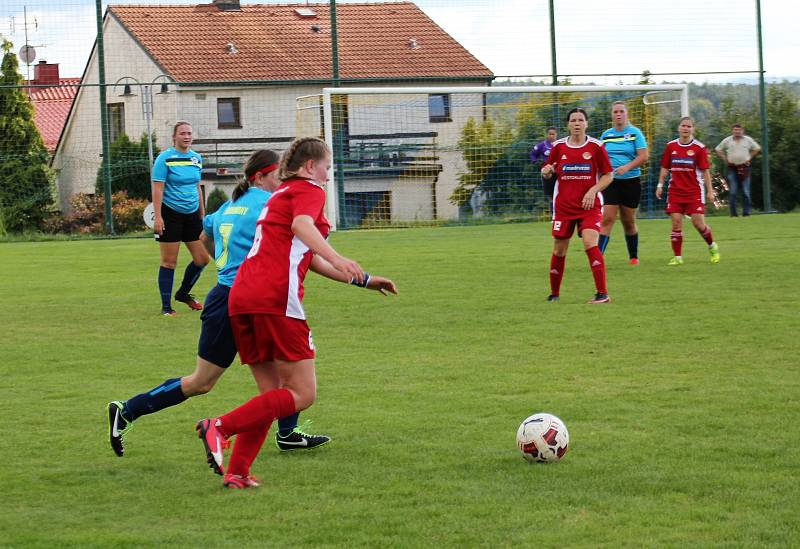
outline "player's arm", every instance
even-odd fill
[[[658,199],[662,198],[664,183],[669,172],[668,168],[661,167],[660,170],[657,184],[655,194]]]
[[[204,246],[212,258],[215,257],[215,246],[214,239],[208,235],[205,231],[201,231],[200,238],[201,242]]]
[[[357,262],[344,257],[339,254],[334,249],[325,239],[315,226],[312,218],[308,215],[302,214],[294,217],[291,227],[292,232],[315,254],[323,258],[336,269],[346,275],[348,280],[353,279],[359,283],[363,283],[364,279],[364,272]]]
[[[543,163],[541,170],[541,176],[546,179],[551,179],[555,173],[556,163],[551,162],[551,158],[552,159],[557,157],[556,151],[556,147],[552,147],[549,158]]]
[[[614,171],[610,171],[603,174],[598,178],[598,182],[588,189],[582,200],[582,207],[587,210],[594,207],[596,197],[598,192],[600,192],[606,188],[612,183],[614,175]]]
[[[706,188],[706,196],[708,202],[713,203],[716,197],[715,192],[713,188],[711,175],[709,169],[701,170],[702,177],[704,181]]]
[[[370,275],[365,272],[364,283],[360,284],[355,283],[353,279],[348,277],[343,273],[337,269],[321,256],[315,254],[310,265],[310,269],[315,272],[332,280],[345,283],[349,283],[377,291],[386,296],[387,292],[397,294],[397,288],[393,281],[389,279],[375,275]]]
[[[154,208],[154,232],[160,235],[163,234],[164,228],[164,222],[161,213],[165,183],[164,181],[151,180],[151,188],[152,200]]]
[[[646,147],[642,148],[636,150],[636,157],[632,161],[628,163],[618,167],[615,171],[616,175],[622,175],[633,169],[637,168],[641,166],[647,162],[649,156],[649,152]]]

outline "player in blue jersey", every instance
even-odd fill
[[[155,160],[152,171],[152,196],[155,215],[154,226],[155,240],[159,242],[161,260],[158,278],[158,284],[162,302],[162,316],[172,316],[176,314],[171,304],[174,276],[181,241],[185,243],[193,259],[186,267],[181,285],[174,298],[186,304],[193,310],[202,310],[202,305],[189,293],[209,260],[208,254],[200,239],[205,208],[199,191],[202,169],[202,157],[190,148],[193,140],[192,127],[188,122],[180,121],[175,124],[173,131],[173,146],[162,152]]]
[[[271,150],[260,150],[252,154],[244,166],[245,179],[234,190],[232,199],[204,219],[202,241],[214,256],[218,269],[218,284],[209,292],[201,318],[202,324],[195,371],[191,375],[167,380],[151,390],[124,401],[113,401],[108,404],[109,434],[111,446],[117,456],[123,457],[123,437],[137,418],[180,403],[191,397],[209,392],[233,361],[237,352],[228,314],[228,295],[239,267],[247,255],[253,243],[257,220],[272,193],[280,183],[278,178],[279,156]],[[305,434],[297,428],[298,414],[279,420],[279,430],[276,439],[280,450],[309,449],[323,445],[331,439],[326,436]],[[259,387],[266,386],[271,388],[275,381],[272,377],[266,378],[262,371],[253,369],[253,374]]]
[[[648,146],[642,131],[629,123],[627,106],[621,101],[617,101],[612,104],[612,127],[604,132],[601,137],[614,169],[614,180],[603,192],[604,199],[603,216],[599,245],[601,251],[605,252],[618,211],[623,227],[631,265],[638,265],[638,228],[636,224],[636,216],[641,194],[641,167],[648,159]]]

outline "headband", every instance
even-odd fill
[[[265,167],[251,175],[248,179],[248,181],[254,181],[257,175],[260,174],[265,175],[273,171],[279,167],[279,163],[274,163]]]

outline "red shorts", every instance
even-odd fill
[[[694,199],[679,198],[674,200],[668,198],[667,204],[665,212],[669,214],[675,213],[687,215],[698,214],[705,214],[705,205],[699,197]]]
[[[567,239],[571,238],[576,227],[577,227],[579,237],[584,229],[591,229],[599,232],[601,227],[602,217],[602,212],[599,208],[594,208],[585,212],[582,217],[578,218],[562,220],[554,217],[552,224],[552,237],[560,239]]]
[[[230,317],[231,325],[242,364],[255,364],[277,360],[282,360],[292,362],[315,358],[315,351],[310,330],[305,320],[296,319],[280,315],[260,314],[241,314]]]

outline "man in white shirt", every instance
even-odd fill
[[[744,128],[738,124],[732,126],[732,135],[725,138],[715,149],[717,154],[727,166],[727,178],[729,185],[729,198],[730,213],[731,217],[737,217],[737,196],[740,185],[744,196],[743,216],[750,216],[751,195],[750,186],[750,174],[751,160],[761,151],[761,147],[750,137],[744,134]]]

